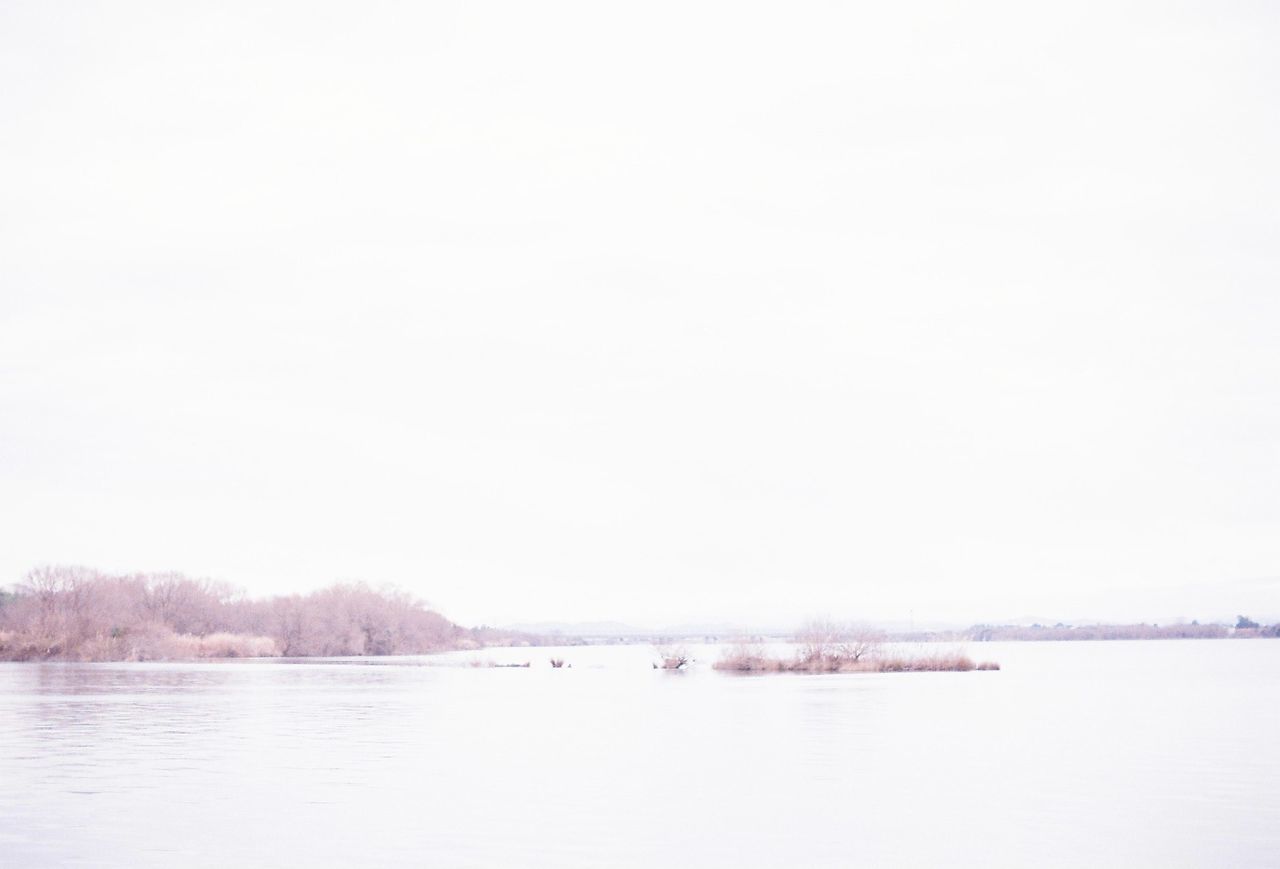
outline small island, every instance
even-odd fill
[[[888,651],[883,633],[859,625],[844,625],[826,620],[813,620],[804,625],[795,638],[793,655],[785,656],[771,653],[760,643],[741,642],[734,644],[722,658],[712,665],[715,670],[743,673],[862,673],[998,670],[999,664],[992,662],[975,663],[968,655],[955,649],[919,655],[910,655]]]

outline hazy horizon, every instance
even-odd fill
[[[849,612],[817,607],[798,615],[776,617],[738,616],[731,600],[717,612],[668,617],[630,618],[624,613],[604,614],[590,618],[520,618],[497,622],[471,622],[456,617],[448,607],[417,595],[444,616],[466,627],[491,627],[524,631],[590,635],[605,627],[605,632],[673,633],[732,632],[781,634],[792,632],[805,622],[816,619],[900,630],[947,630],[982,624],[1126,624],[1151,623],[1172,624],[1192,622],[1229,624],[1242,615],[1267,623],[1279,622],[1280,579],[1265,579],[1232,583],[1189,586],[1158,594],[1120,589],[1108,590],[1101,599],[1063,597],[1058,609],[1015,613],[997,608],[987,612],[947,607],[943,600],[921,610],[909,609],[901,613],[868,610],[865,606]],[[263,600],[283,593],[255,591],[221,577],[199,577],[168,570],[161,575],[226,582],[236,594],[252,600]],[[366,581],[347,580],[299,587],[284,593],[308,594],[336,584]],[[404,585],[393,583],[364,583],[376,590],[413,591]],[[0,590],[19,590],[22,582],[0,583]],[[1185,609],[1172,608],[1169,601],[1180,601]],[[91,567],[63,565],[105,574]],[[138,571],[125,571],[121,575],[138,575]]]
[[[1280,171],[1276,96],[1280,7],[1257,3],[986,5],[545,4],[7,4],[0,9],[0,586],[40,564],[81,564],[112,572],[178,570],[273,595],[353,579],[401,585],[461,624],[568,621],[793,623],[807,616],[968,623],[1033,615],[1057,619],[1280,618],[1280,352]]]

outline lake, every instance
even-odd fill
[[[652,671],[650,648],[631,646],[488,650],[422,658],[150,664],[0,664],[0,867],[349,866],[521,867],[1178,866],[1280,866],[1280,641],[1224,641],[971,644],[973,658],[1001,662],[1000,672],[742,676],[711,671],[716,649],[696,646],[697,663],[689,672]],[[530,670],[465,666],[469,661],[532,661]],[[573,668],[551,669],[550,656],[563,656]]]

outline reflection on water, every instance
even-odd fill
[[[536,867],[958,865],[1273,866],[1280,851],[1280,641],[1169,642],[982,645],[971,650],[1002,662],[1002,672],[738,677],[710,672],[711,648],[688,674],[652,671],[647,649],[633,647],[503,650],[429,659],[128,665],[0,664],[0,866],[383,866]],[[530,670],[462,666],[474,657],[499,663],[531,660]],[[550,669],[551,654],[567,658],[573,669]]]

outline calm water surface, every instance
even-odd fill
[[[531,670],[456,666],[470,656],[352,661],[131,665],[0,664],[0,866],[351,866],[520,867],[1171,866],[1275,867],[1280,859],[1280,643],[1262,640],[972,645],[970,652],[1004,666],[994,673],[739,677],[709,671],[715,649],[699,649],[700,664],[685,674],[649,670],[650,650],[636,646],[562,649],[573,669],[552,670],[546,649],[484,651],[481,659],[534,661]]]

